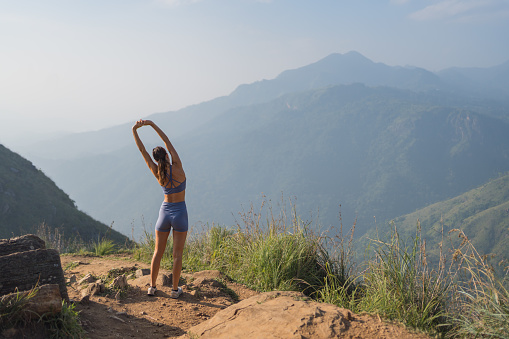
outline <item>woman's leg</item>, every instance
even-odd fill
[[[173,276],[172,282],[173,284],[173,290],[177,290],[182,268],[182,256],[187,234],[187,231],[183,232],[180,232],[173,230]]]
[[[154,287],[156,286],[156,282],[160,266],[160,263],[166,247],[168,237],[170,232],[162,232],[155,230],[155,249],[151,264],[151,286]]]

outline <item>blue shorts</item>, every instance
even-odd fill
[[[156,223],[155,230],[163,232],[170,232],[171,228],[175,230],[173,231],[184,232],[188,231],[188,215],[186,206],[185,201],[180,202],[176,203],[163,202],[160,209],[158,219]]]

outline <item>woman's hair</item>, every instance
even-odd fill
[[[166,149],[160,146],[158,146],[154,148],[152,153],[153,157],[157,162],[158,172],[158,180],[161,185],[163,185],[164,181],[165,174],[167,171],[170,164],[169,163],[166,158],[167,154]]]

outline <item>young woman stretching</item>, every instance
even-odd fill
[[[155,230],[155,249],[151,264],[151,285],[148,289],[148,295],[153,296],[156,292],[156,283],[161,259],[164,253],[170,231],[173,227],[173,275],[172,279],[173,287],[170,297],[177,298],[183,293],[182,289],[178,285],[182,267],[182,256],[188,229],[188,216],[185,201],[186,178],[181,161],[175,149],[165,134],[156,124],[149,120],[138,120],[132,128],[136,144],[149,168],[162,187],[165,197],[159,212],[159,217],[156,223]],[[154,129],[164,142],[166,149],[159,146],[153,149],[152,155],[157,164],[151,159],[138,134],[137,129],[143,126],[150,126]],[[170,153],[171,159],[166,150]]]

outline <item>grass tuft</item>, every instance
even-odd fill
[[[112,254],[116,251],[116,247],[115,243],[111,240],[104,238],[100,240],[99,240],[93,245],[94,251],[97,256],[102,256]]]

